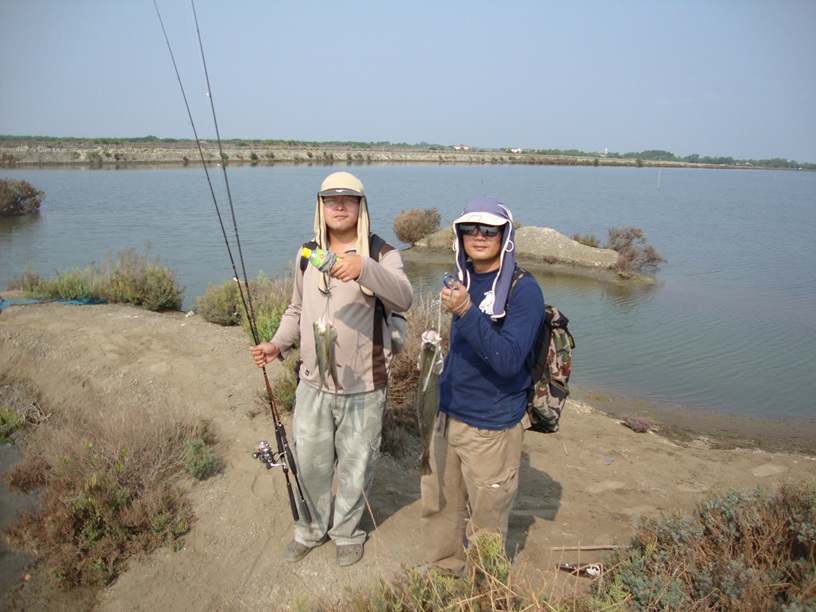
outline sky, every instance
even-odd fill
[[[104,138],[155,137],[189,139],[197,132],[200,138],[222,138],[456,144],[482,148],[568,149],[623,153],[659,149],[683,157],[693,154],[740,159],[786,158],[816,164],[816,0],[583,0],[579,2],[536,0],[343,0],[155,0],[131,0],[0,0],[0,135]],[[216,114],[213,120],[204,65]],[[193,6],[204,56],[199,48]]]

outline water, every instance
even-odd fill
[[[565,276],[539,275],[547,299],[568,314],[577,343],[572,383],[650,400],[729,413],[813,419],[816,381],[811,369],[816,352],[816,246],[816,173],[795,172],[521,166],[380,165],[351,168],[366,184],[374,230],[398,245],[390,226],[395,215],[403,209],[436,207],[448,224],[468,200],[488,193],[506,201],[521,224],[549,226],[566,235],[593,233],[604,241],[608,227],[636,226],[668,262],[660,267],[653,285],[621,285]],[[51,275],[54,269],[83,268],[128,248],[143,252],[148,242],[163,264],[178,271],[187,307],[212,284],[233,277],[232,269],[205,175],[200,168],[178,169],[84,170],[70,169],[0,170],[0,178],[23,178],[48,194],[39,216],[0,220],[0,289],[30,262],[39,273]],[[337,166],[230,167],[228,173],[247,275],[286,273],[301,243],[311,238],[315,195],[321,180]],[[242,270],[220,169],[210,173],[238,270]],[[434,285],[444,268],[409,269],[418,285]]]

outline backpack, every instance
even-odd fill
[[[407,321],[404,313],[393,311],[388,312],[380,298],[376,298],[375,307],[375,316],[380,320],[385,319],[388,332],[391,338],[391,350],[394,355],[401,353],[403,349],[407,332]],[[369,236],[369,251],[372,258],[379,261],[387,243],[384,239],[371,232]],[[308,265],[308,259],[301,254],[300,265],[301,273],[305,272]],[[314,249],[319,245],[313,240],[303,244],[305,248]]]
[[[561,413],[569,394],[568,382],[570,377],[572,361],[572,350],[576,345],[568,328],[569,322],[566,316],[553,306],[545,305],[545,316],[540,328],[530,355],[526,362],[532,377],[532,385],[527,394],[527,413],[530,423],[527,428],[537,432],[550,433],[558,431]],[[520,279],[531,274],[517,266],[514,271],[508,298]]]

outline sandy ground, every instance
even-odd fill
[[[180,552],[163,549],[131,561],[125,574],[105,590],[68,593],[51,587],[34,571],[28,581],[8,581],[2,602],[8,609],[197,610],[286,609],[303,600],[323,608],[339,601],[347,588],[364,587],[423,561],[418,538],[419,493],[418,448],[410,447],[402,458],[381,457],[370,501],[373,514],[364,520],[369,536],[363,561],[346,569],[336,566],[334,544],[325,544],[296,565],[284,563],[280,553],[292,535],[292,521],[282,472],[268,471],[250,456],[257,439],[274,437],[271,418],[265,413],[253,419],[248,416],[263,391],[263,376],[250,360],[247,338],[240,329],[219,327],[181,313],[159,314],[121,305],[80,306],[41,304],[10,307],[0,313],[0,384],[23,380],[40,391],[43,406],[71,402],[89,410],[104,408],[126,410],[137,419],[142,402],[169,400],[213,421],[226,465],[223,473],[206,481],[186,485],[197,519]],[[560,433],[549,435],[529,433],[525,436],[520,493],[512,516],[509,543],[517,572],[550,593],[586,587],[589,581],[555,570],[556,562],[601,561],[607,547],[628,544],[640,517],[691,508],[708,493],[729,487],[747,490],[813,479],[816,466],[816,426],[806,422],[795,428],[797,442],[784,452],[772,452],[781,439],[759,421],[701,420],[583,389],[568,403]],[[654,415],[661,430],[639,435],[593,405],[614,411]]]

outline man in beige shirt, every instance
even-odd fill
[[[345,567],[362,559],[366,534],[359,527],[379,450],[387,384],[393,352],[384,312],[409,310],[414,294],[404,270],[399,250],[386,243],[378,253],[370,253],[371,238],[367,203],[362,181],[348,172],[336,172],[325,178],[317,197],[313,237],[318,248],[334,253],[338,260],[326,273],[309,264],[301,274],[297,266],[292,299],[273,338],[252,348],[253,358],[259,367],[284,356],[299,338],[302,362],[293,421],[293,446],[301,484],[312,514],[312,522],[296,521],[293,539],[284,550],[284,558],[291,562],[299,561],[313,548],[332,538],[337,546],[337,563]],[[336,330],[335,354],[337,383],[329,375],[321,378],[317,362],[314,322],[320,320]],[[338,489],[332,498],[332,481],[336,468]]]

